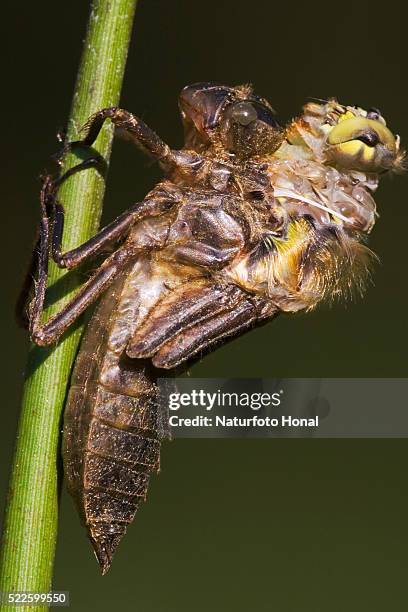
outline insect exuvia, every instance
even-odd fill
[[[87,242],[68,253],[61,253],[64,211],[56,196],[58,186],[48,176],[43,184],[40,262],[35,294],[28,311],[31,340],[40,345],[52,344],[94,300],[100,299],[83,338],[73,374],[65,414],[63,453],[66,481],[95,550],[103,573],[109,568],[114,551],[146,494],[150,472],[158,470],[160,443],[166,432],[157,407],[157,379],[165,370],[174,369],[226,337],[236,335],[281,313],[312,309],[322,299],[364,290],[373,256],[364,241],[375,223],[376,207],[372,196],[381,174],[400,166],[399,139],[392,134],[378,110],[345,106],[334,100],[306,104],[301,116],[282,129],[268,101],[255,95],[250,86],[230,87],[205,83],[184,87],[179,100],[185,131],[185,146],[180,150],[172,150],[141,120],[118,107],[98,111],[86,124],[81,146],[93,145],[105,120],[109,119],[159,162],[165,177],[146,197]],[[69,305],[43,325],[40,320],[43,307],[49,252],[60,267],[73,268],[115,243],[120,244],[87,281]]]

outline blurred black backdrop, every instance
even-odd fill
[[[145,612],[251,610],[290,612],[403,610],[407,566],[406,546],[407,485],[404,468],[407,445],[404,440],[180,440],[164,446],[161,476],[153,479],[149,498],[122,544],[109,574],[102,579],[70,500],[63,496],[54,588],[71,590],[72,610],[134,607]],[[257,92],[269,99],[284,121],[297,114],[308,97],[336,96],[342,102],[380,108],[392,129],[408,144],[406,65],[406,25],[401,6],[389,1],[380,10],[365,3],[345,5],[316,1],[309,4],[208,0],[203,2],[139,0],[121,104],[140,116],[174,147],[182,143],[182,132],[177,107],[178,92],[186,84],[207,79],[230,84],[252,82]],[[26,336],[13,323],[13,304],[31,247],[38,216],[38,177],[57,148],[56,131],[66,123],[89,9],[88,2],[74,0],[66,3],[46,1],[3,6],[4,36],[2,110],[2,298],[0,305],[2,332],[2,419],[0,455],[0,489],[5,494],[18,413],[27,344]],[[282,376],[407,376],[406,280],[407,182],[405,175],[384,180],[377,197],[380,216],[369,244],[382,260],[375,273],[375,283],[362,301],[322,308],[311,314],[285,317],[214,352],[192,368],[194,376]],[[103,221],[109,220],[146,193],[158,178],[157,170],[126,142],[115,144]]]

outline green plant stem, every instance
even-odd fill
[[[56,541],[58,510],[58,472],[61,417],[70,372],[80,338],[81,328],[77,327],[67,335],[55,349],[30,348],[19,427],[6,510],[0,564],[0,592],[25,591],[46,592],[51,588],[52,572]],[[92,7],[70,115],[67,138],[71,140],[77,139],[79,129],[90,115],[101,108],[118,105],[132,27],[136,0],[94,0]],[[70,249],[88,239],[98,228],[104,191],[104,180],[94,169],[76,173],[60,189],[60,199],[66,208],[66,222],[64,232],[64,250]],[[49,285],[57,284],[58,292],[64,296],[46,310],[48,317],[66,304],[79,284],[74,275],[60,270],[50,264]],[[113,125],[106,125],[94,146],[108,162],[113,136]],[[71,153],[64,162],[63,171],[78,162],[79,158]],[[47,606],[37,607],[25,606],[17,610],[47,610]],[[3,610],[16,610],[14,605],[2,605]]]

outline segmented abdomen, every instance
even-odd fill
[[[142,317],[150,297],[143,295],[143,305],[138,287],[143,280],[145,263],[141,262],[115,283],[102,298],[87,328],[75,366],[65,412],[63,444],[63,457],[68,489],[74,498],[104,574],[109,568],[113,554],[128,525],[132,521],[141,501],[145,499],[150,473],[159,469],[160,441],[166,434],[166,428],[158,403],[154,368],[145,360],[130,360],[125,356],[124,349],[129,337]],[[155,286],[150,293],[151,300],[155,300],[160,293],[160,286]]]

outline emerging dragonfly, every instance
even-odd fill
[[[172,151],[142,120],[119,108],[102,109],[88,120],[81,146],[92,145],[107,118],[160,162],[165,178],[142,200],[87,242],[67,253],[61,253],[64,212],[56,197],[56,184],[46,177],[42,191],[42,220],[39,277],[29,311],[30,338],[39,345],[51,345],[93,301],[102,296],[85,333],[74,370],[65,413],[63,452],[66,479],[104,574],[110,566],[115,549],[146,494],[150,472],[158,470],[160,442],[166,433],[157,403],[157,378],[227,337],[238,334],[281,313],[313,308],[322,299],[364,289],[372,254],[363,243],[374,224],[376,212],[373,196],[380,174],[400,166],[399,138],[392,135],[379,111],[341,105],[334,100],[306,105],[301,116],[282,129],[268,101],[255,95],[249,86],[229,87],[205,83],[184,87],[179,100],[185,131],[185,147]],[[83,286],[71,303],[43,325],[40,321],[44,299],[49,251],[59,266],[72,269],[116,242],[119,246]]]

